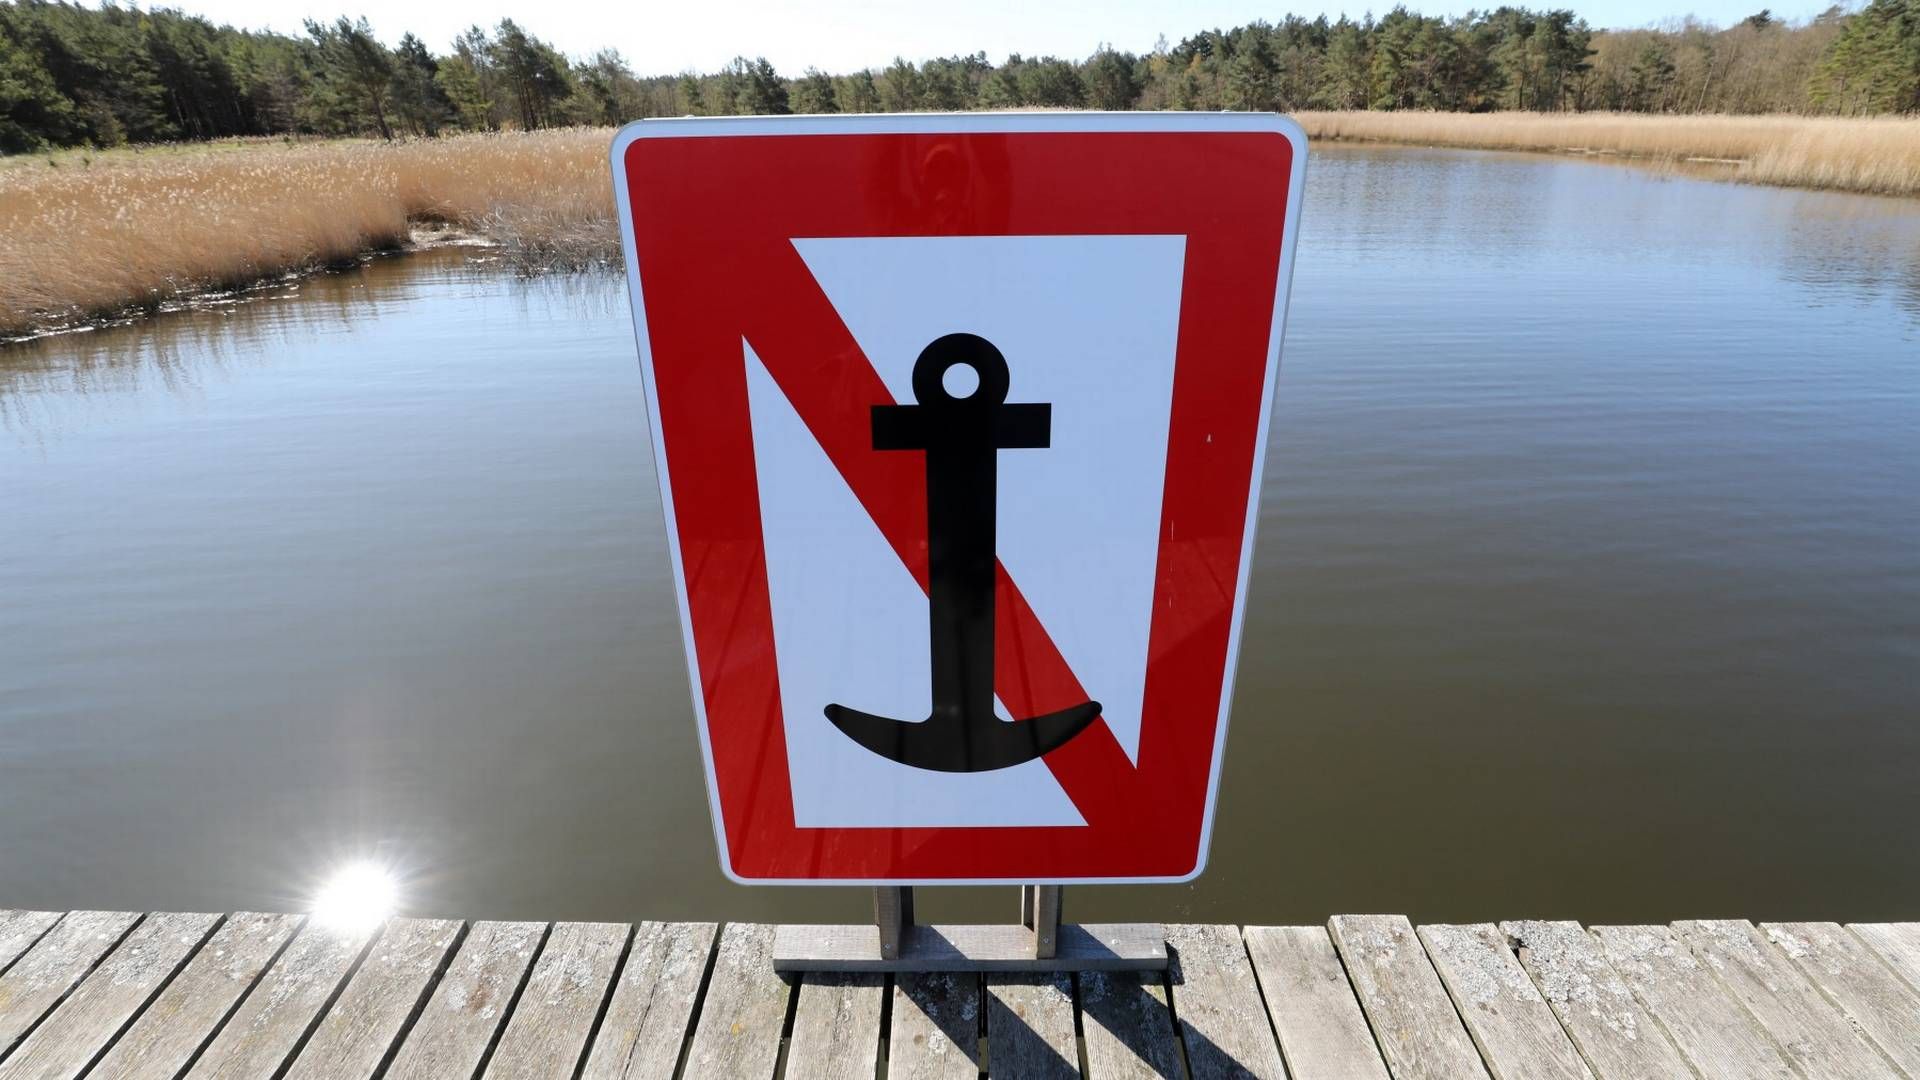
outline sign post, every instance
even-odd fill
[[[775,950],[780,967],[882,970],[1164,966],[1158,927],[1060,925],[1061,884],[1190,881],[1204,868],[1218,784],[1304,178],[1305,138],[1293,122],[1270,114],[1030,113],[643,120],[616,136],[612,161],[647,402],[721,869],[737,883],[875,886],[874,926],[782,928]],[[1021,926],[918,927],[912,919],[912,885],[1022,884]]]

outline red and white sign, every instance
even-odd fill
[[[1050,883],[1191,880],[1204,866],[1223,750],[1304,175],[1305,135],[1277,115],[1036,113],[666,120],[631,124],[614,140],[612,158],[640,354],[721,864],[732,879],[757,883]],[[910,746],[940,723],[995,753]]]

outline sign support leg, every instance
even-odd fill
[[[873,887],[873,923],[858,925],[780,925],[775,930],[773,966],[778,971],[884,972],[1045,972],[1102,970],[1161,971],[1169,966],[1163,927],[1159,924],[1062,924],[1064,885],[1021,886],[1021,922],[1017,925],[920,925],[915,920],[912,886]]]
[[[881,957],[886,960],[899,959],[906,929],[914,923],[912,888],[908,887],[877,887],[873,889],[875,924],[878,929]]]
[[[1039,885],[1035,886],[1022,886],[1022,923],[1034,933],[1035,958],[1041,960],[1054,959],[1057,951],[1063,904],[1063,885]]]

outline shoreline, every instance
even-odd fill
[[[0,168],[0,234],[0,347],[136,320],[210,298],[235,296],[376,257],[463,243],[499,248],[521,272],[622,268],[605,155],[612,128],[570,128],[523,134],[469,135],[391,145],[358,141],[174,148],[170,153],[123,149],[83,158],[85,165]],[[1702,170],[1707,180],[1899,198],[1920,197],[1920,117],[1860,119],[1609,114],[1304,112],[1293,114],[1315,143],[1548,154],[1611,161],[1654,170]]]
[[[458,249],[497,250],[502,246],[488,237],[431,222],[416,223],[406,240],[390,245],[365,248],[344,259],[284,268],[231,284],[212,284],[77,317],[69,321],[38,324],[18,332],[0,327],[0,358],[6,348],[47,339],[129,325],[160,316],[232,303],[247,303],[320,275],[351,272],[378,260]]]

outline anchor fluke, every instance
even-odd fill
[[[1063,746],[1102,714],[1099,702],[1087,702],[1070,708],[1018,722],[1006,722],[990,715],[985,723],[945,722],[932,718],[922,722],[906,722],[835,705],[825,707],[825,715],[841,732],[874,753],[912,767],[945,772],[977,772],[1001,769],[1033,760]]]

